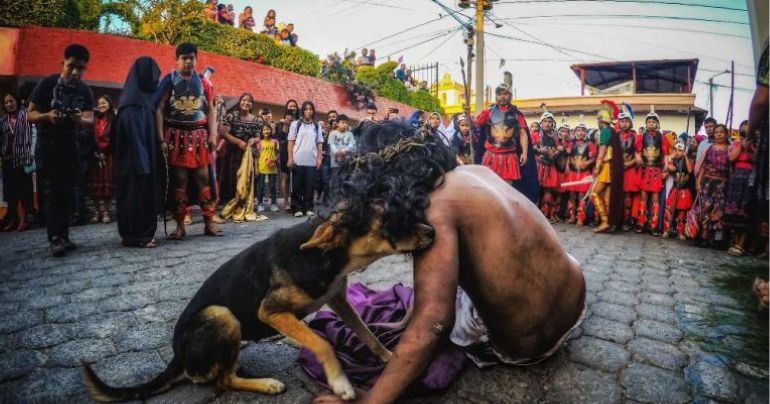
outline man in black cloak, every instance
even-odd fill
[[[153,102],[153,94],[157,88],[160,76],[160,70],[157,64],[151,57],[142,56],[135,61],[128,74],[120,100],[116,126],[116,153],[118,229],[124,246],[149,248],[156,245],[154,237],[157,227],[157,216],[162,212],[166,174],[161,150],[163,139],[157,139],[155,124],[155,106]]]

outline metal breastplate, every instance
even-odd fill
[[[577,141],[573,143],[572,149],[570,155],[570,169],[576,171],[581,171],[574,163],[581,162],[586,162],[589,158],[589,146],[588,142],[583,141],[582,144],[578,144]]]
[[[553,163],[553,158],[546,155],[545,152],[547,150],[555,150],[557,145],[556,134],[552,131],[551,133],[547,133],[541,130],[538,143],[538,148],[544,153],[540,153],[538,156],[541,162],[549,164]]]
[[[193,73],[189,79],[183,78],[178,72],[174,71],[171,75],[171,94],[167,102],[165,110],[165,121],[173,125],[190,127],[195,126],[201,126],[206,124],[208,107],[206,99],[202,80],[197,73]]]
[[[490,129],[489,133],[488,142],[494,146],[499,147],[515,147],[517,144],[515,135],[518,129],[518,121],[515,113],[510,106],[507,112],[503,112],[495,106],[492,110],[489,120],[489,125]]]
[[[626,138],[624,133],[620,132],[621,145],[623,149],[624,160],[627,161],[631,160],[635,158],[635,133],[636,132],[632,131],[627,132],[628,136]]]
[[[663,157],[662,152],[662,135],[658,134],[653,137],[649,132],[645,132],[643,136],[643,142],[642,159],[644,164],[648,166],[661,166]]]

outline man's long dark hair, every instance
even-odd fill
[[[368,126],[359,139],[357,156],[344,163],[339,170],[340,187],[337,193],[334,206],[343,211],[340,226],[352,232],[368,230],[370,219],[377,209],[382,209],[382,228],[386,234],[394,238],[410,234],[417,223],[426,223],[426,211],[430,204],[429,194],[443,184],[443,176],[457,166],[455,153],[436,138],[425,135],[401,120],[394,120]]]

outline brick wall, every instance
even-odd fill
[[[10,28],[0,28],[0,76],[35,77],[48,75],[59,71],[64,49],[68,44],[77,43],[84,45],[90,50],[91,57],[85,77],[88,83],[108,87],[121,87],[132,63],[138,56],[149,56],[155,59],[164,74],[174,68],[174,47],[150,42],[86,31],[31,26],[18,29]],[[212,80],[217,94],[236,97],[245,92],[251,93],[255,98],[258,106],[265,104],[282,107],[290,97],[301,103],[305,100],[312,100],[321,114],[334,109],[355,119],[363,119],[363,111],[356,111],[347,105],[347,98],[344,88],[317,78],[313,78],[255,63],[205,52],[199,52],[198,68],[201,72],[208,64],[216,70]],[[381,116],[390,107],[400,108],[402,115],[409,117],[414,108],[379,97],[376,102]]]

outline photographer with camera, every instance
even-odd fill
[[[65,49],[61,72],[47,77],[40,81],[32,92],[28,109],[28,121],[36,124],[39,132],[39,151],[41,155],[41,176],[47,184],[44,199],[44,206],[46,210],[48,238],[52,255],[56,257],[64,256],[67,250],[73,250],[77,247],[69,238],[69,219],[74,188],[74,180],[78,164],[78,150],[77,139],[78,133],[82,128],[93,125],[93,93],[82,81],[90,56],[88,50],[82,45],[72,44]]]

